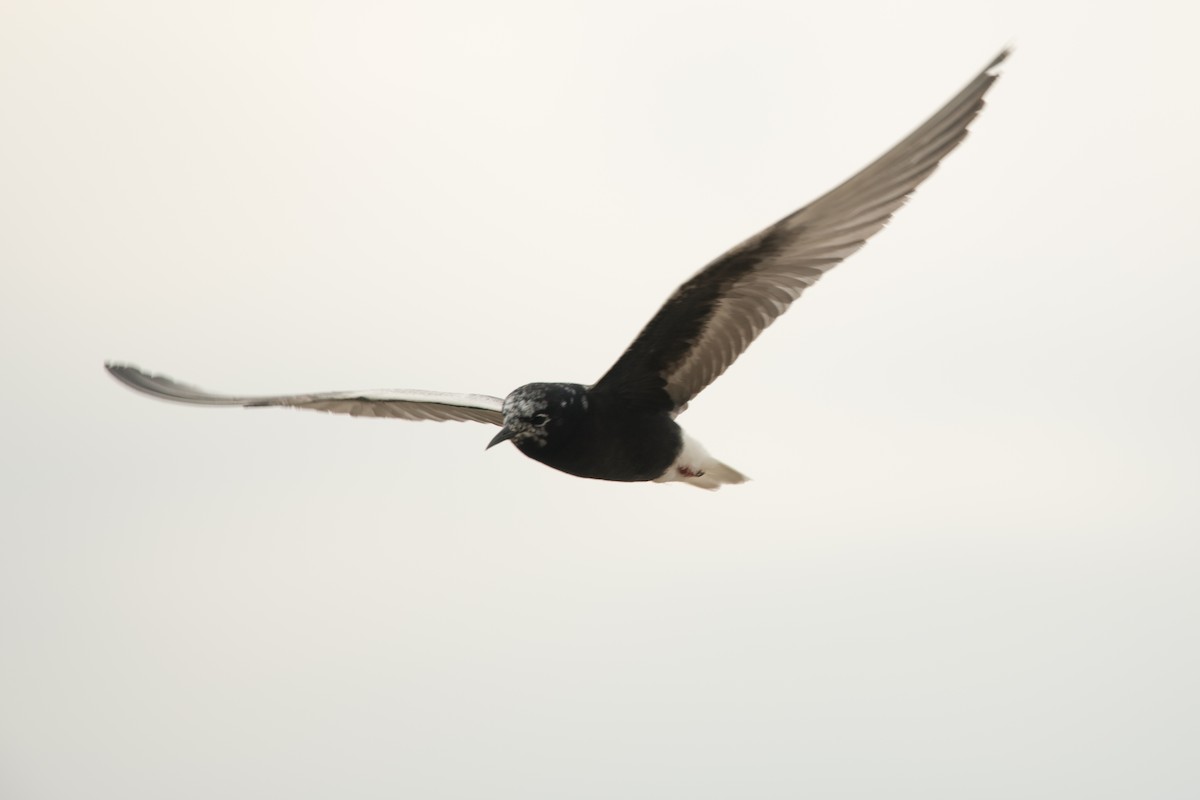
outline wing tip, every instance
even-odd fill
[[[103,363],[107,372],[118,380],[129,385],[142,385],[148,383],[175,383],[164,376],[152,374],[132,364],[114,361],[107,361]]]
[[[216,404],[227,404],[235,401],[213,395],[189,385],[180,383],[164,375],[149,373],[131,364],[113,361],[106,361],[103,366],[111,376],[126,386],[139,392],[161,399],[187,403]]]
[[[1015,50],[1015,46],[1011,41],[1005,45],[993,60],[984,68],[983,72],[992,75],[999,75],[998,68]]]
[[[138,378],[145,379],[149,379],[151,376],[132,364],[115,361],[104,361],[104,369],[115,379],[129,386],[136,386]]]

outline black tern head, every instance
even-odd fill
[[[536,383],[523,386],[509,394],[501,406],[504,417],[502,429],[489,443],[488,449],[504,440],[511,440],[525,453],[545,449],[553,438],[556,442],[566,440],[585,418],[588,408],[587,387],[577,384],[553,383]]]
[[[1009,55],[1006,49],[934,115],[885,154],[839,186],[724,253],[679,287],[610,369],[595,384],[531,383],[516,389],[503,400],[494,396],[410,390],[392,390],[253,397],[214,394],[121,364],[105,364],[112,375],[134,389],[167,400],[203,405],[288,406],[361,416],[484,422],[502,427],[487,447],[509,440],[524,454],[556,469],[578,476],[615,481],[679,481],[708,490],[747,478],[711,456],[674,421],[696,395],[721,375],[761,332],[828,271],[864,245],[967,134],[968,127],[984,106],[983,98],[997,77],[996,67]]]

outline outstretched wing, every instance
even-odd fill
[[[984,106],[983,97],[996,78],[995,68],[1009,55],[1006,49],[937,113],[888,152],[835,189],[726,252],[679,287],[608,372],[596,384],[593,391],[614,393],[637,407],[678,411],[726,370],[751,342],[827,271],[860,248],[868,238],[880,230],[914,190],[966,136],[968,126]]]
[[[361,392],[339,392],[278,396],[234,396],[214,394],[172,380],[164,376],[149,374],[129,365],[107,363],[106,368],[114,377],[133,389],[158,398],[191,404],[254,407],[278,406],[302,408],[356,416],[397,418],[406,420],[471,421],[503,425],[502,399],[486,395],[447,393],[417,390],[384,390]]]

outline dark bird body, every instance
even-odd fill
[[[833,190],[728,251],[679,287],[604,376],[592,386],[566,383],[533,383],[520,387],[503,399],[486,395],[397,390],[258,397],[215,395],[126,365],[107,364],[110,373],[131,387],[164,399],[202,405],[289,406],[362,416],[486,422],[502,426],[488,447],[507,440],[532,459],[572,475],[614,481],[682,481],[708,490],[747,478],[711,456],[674,421],[696,395],[720,375],[800,294],[884,227],[894,212],[966,135],[968,126],[983,107],[983,96],[997,77],[993,69],[1008,55],[1006,50],[930,119],[877,160]]]
[[[520,451],[531,458],[561,471],[581,477],[628,482],[654,480],[667,471],[682,450],[683,432],[667,411],[633,408],[621,398],[577,384],[531,384],[517,391],[535,401],[535,408],[542,407],[539,399],[551,410],[543,427],[531,426],[527,433],[517,423],[507,425],[493,440],[492,444],[511,438]]]

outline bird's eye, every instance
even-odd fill
[[[543,413],[539,413],[532,416],[530,420],[533,425],[537,427],[543,427],[549,422],[549,416]]]

